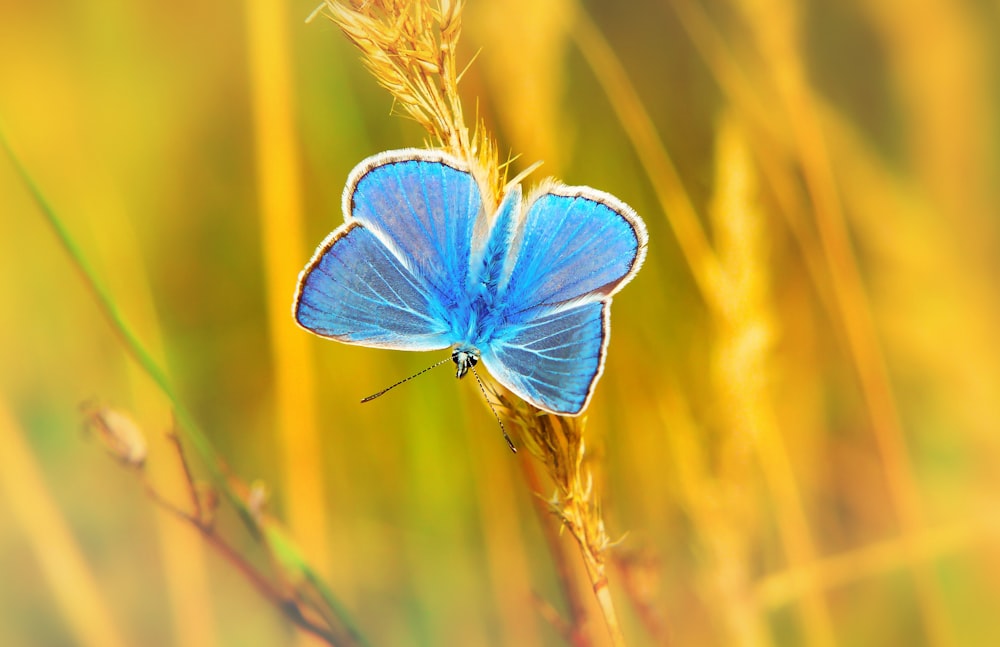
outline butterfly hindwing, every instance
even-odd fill
[[[604,350],[608,339],[608,311],[611,303],[595,302],[536,317],[511,328],[505,338],[496,340],[483,350],[482,359],[492,375],[508,388],[526,400],[545,410],[559,414],[576,415],[588,404],[592,388],[603,369]]]
[[[450,344],[444,317],[433,293],[419,278],[414,276],[392,252],[368,229],[356,222],[349,222],[328,237],[300,276],[299,286],[294,305],[294,316],[299,324],[312,332],[346,343],[403,350],[433,350],[445,348]]]

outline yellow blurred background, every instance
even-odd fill
[[[680,0],[613,2],[467,0],[463,61],[480,52],[461,84],[467,115],[480,115],[519,170],[540,159],[544,174],[610,191],[637,209],[651,231],[647,265],[616,300],[607,370],[588,411],[587,444],[612,548],[611,589],[630,645],[1000,645],[1000,139],[1000,5],[954,0]],[[297,273],[321,239],[342,221],[340,196],[347,171],[370,153],[423,143],[416,125],[390,115],[391,100],[364,71],[357,52],[326,19],[305,23],[316,2],[0,1],[0,127],[135,332],[156,358],[235,476],[266,485],[269,505],[373,645],[564,645],[542,611],[566,613],[528,488],[504,443],[474,384],[435,371],[368,405],[357,401],[440,357],[350,347],[320,340],[296,328],[289,313]],[[83,426],[79,403],[93,398],[130,414],[147,435],[149,483],[181,507],[187,504],[179,463],[164,437],[173,425],[170,402],[127,353],[6,157],[0,159],[0,645],[310,645],[191,529],[154,507],[137,477],[115,463]],[[258,548],[230,522],[226,534],[267,572]],[[603,645],[600,621],[592,616],[587,634]]]

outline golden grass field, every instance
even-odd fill
[[[502,410],[524,451],[511,455],[476,384],[435,370],[364,406],[359,400],[443,357],[354,347],[319,339],[298,328],[289,313],[298,273],[323,237],[342,222],[339,199],[349,169],[377,151],[423,145],[429,136],[375,80],[357,48],[324,16],[305,23],[317,0],[153,3],[0,1],[0,130],[13,154],[0,157],[0,646],[484,645],[861,646],[991,647],[1000,641],[1000,4],[955,0],[672,0],[635,2],[499,0],[443,1],[458,47],[465,126],[481,124],[513,175],[542,160],[527,185],[549,176],[611,192],[635,208],[650,229],[647,264],[616,300],[607,368],[584,420],[541,417],[506,397]],[[526,440],[533,435],[559,438],[551,456]],[[356,2],[367,13],[403,0]],[[183,444],[193,485],[171,439]]]

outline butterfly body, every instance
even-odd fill
[[[646,235],[644,224],[630,208],[611,196],[590,188],[545,184],[523,201],[519,185],[508,190],[495,210],[486,206],[478,183],[462,161],[440,152],[410,149],[383,153],[361,163],[351,174],[344,193],[345,224],[329,235],[300,276],[293,312],[298,323],[312,332],[347,343],[405,350],[451,349],[459,378],[481,360],[499,382],[527,401],[551,412],[574,415],[584,410],[603,369],[609,334],[611,296],[636,273],[645,255]]]

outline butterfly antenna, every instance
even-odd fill
[[[448,357],[410,376],[403,379],[380,391],[361,400],[362,403],[368,402],[377,398],[383,395],[394,388],[403,384],[451,360],[452,358]]]
[[[513,453],[517,453],[517,450],[511,439],[507,433],[501,419],[496,410],[485,389],[484,385],[473,365],[471,368],[475,378],[486,401],[494,415],[499,425],[504,438]]]

